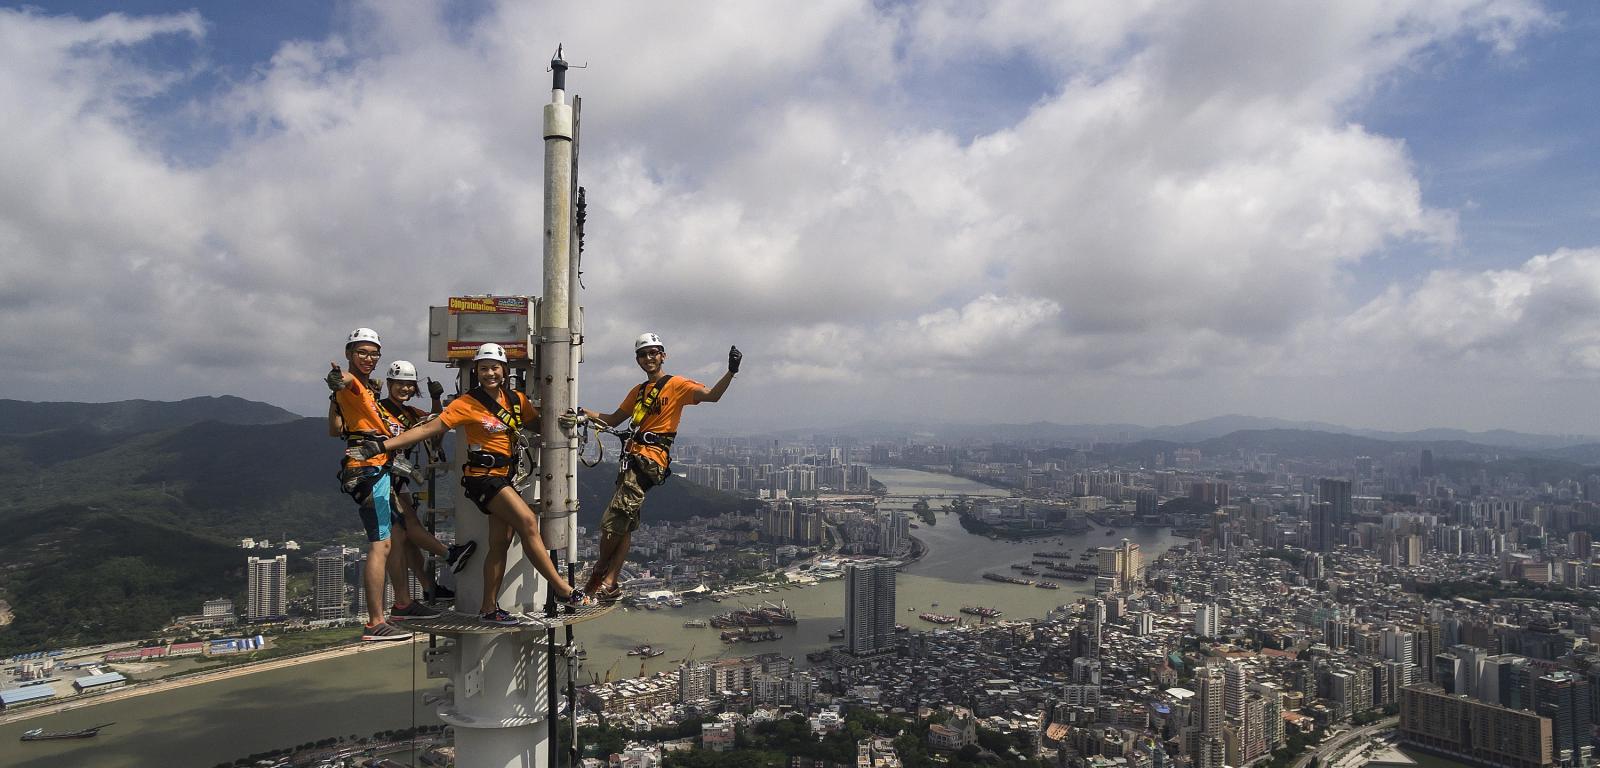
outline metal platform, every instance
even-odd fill
[[[576,608],[561,607],[557,616],[527,616],[523,622],[516,625],[504,625],[482,622],[477,615],[447,611],[434,618],[420,618],[405,620],[397,625],[412,631],[438,635],[492,634],[527,632],[539,632],[592,620],[609,613],[617,607],[616,603]]]

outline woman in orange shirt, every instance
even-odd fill
[[[469,459],[463,470],[462,484],[468,497],[490,520],[490,544],[486,549],[480,619],[488,623],[515,625],[520,620],[498,607],[497,600],[505,570],[506,548],[497,544],[508,541],[513,530],[521,540],[523,552],[539,574],[547,580],[558,602],[576,606],[592,604],[594,600],[567,583],[551,559],[540,536],[538,519],[511,483],[521,456],[517,440],[523,423],[536,423],[539,414],[522,393],[505,387],[508,367],[505,352],[499,344],[482,344],[473,360],[480,387],[452,401],[435,420],[418,425],[390,439],[367,441],[348,450],[355,459],[399,450],[441,436],[458,425],[464,427]]]

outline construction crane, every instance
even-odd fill
[[[612,674],[616,667],[621,661],[623,657],[619,656],[605,672],[602,683],[609,683]]]

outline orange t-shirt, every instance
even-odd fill
[[[464,426],[466,443],[469,451],[484,451],[503,456],[511,456],[515,445],[508,426],[470,395],[462,395],[454,399],[440,414],[439,418],[449,429]],[[539,413],[522,393],[516,392],[521,404],[522,429],[537,429]],[[509,474],[510,467],[485,468],[468,465],[463,470],[464,476],[501,476]],[[509,412],[506,390],[502,390],[496,401]]]
[[[677,431],[683,407],[694,404],[693,393],[705,387],[701,383],[685,377],[673,376],[662,389],[653,406],[640,421],[632,425],[635,432],[672,433]],[[635,442],[630,445],[630,451],[650,459],[663,468],[668,465],[668,452],[660,446],[645,445]],[[631,416],[637,402],[654,385],[650,382],[644,382],[632,389],[618,409]]]
[[[374,390],[370,388],[358,375],[352,383],[335,392],[335,399],[343,424],[344,431],[348,434],[361,433],[375,435],[377,440],[399,434],[400,426],[380,410]],[[345,467],[382,467],[389,461],[386,453],[364,460],[345,459]]]

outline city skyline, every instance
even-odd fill
[[[754,430],[989,411],[1004,402],[1013,421],[1180,423],[1230,412],[1405,430],[1432,427],[1600,434],[1600,416],[1587,407],[1600,371],[1600,247],[1594,240],[1597,106],[1585,98],[1600,10],[1511,0],[1422,0],[1373,6],[1022,7],[837,3],[780,9],[727,4],[600,16],[569,8],[490,3],[403,7],[360,2],[277,11],[81,1],[0,10],[0,90],[10,95],[0,165],[19,186],[0,206],[0,237],[12,247],[0,392],[28,400],[171,399],[228,392],[314,414],[319,376],[351,327],[374,326],[389,340],[386,359],[422,360],[426,307],[467,292],[538,292],[539,107],[547,58],[563,42],[587,108],[580,178],[589,190],[584,403],[610,406],[637,377],[627,342],[647,328],[666,337],[670,371],[710,381],[732,342],[749,355],[739,383],[717,408],[694,413],[695,428]],[[407,278],[370,292],[374,269]]]

